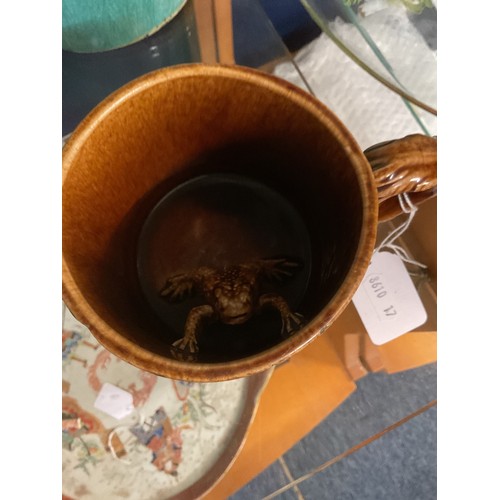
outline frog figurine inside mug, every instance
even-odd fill
[[[187,317],[183,338],[173,343],[172,354],[182,359],[193,360],[199,349],[196,337],[200,332],[204,320],[217,320],[229,325],[238,325],[244,323],[255,314],[261,313],[264,308],[274,308],[280,313],[282,324],[281,335],[286,337],[302,326],[304,319],[302,315],[291,311],[285,298],[276,293],[260,293],[263,281],[280,281],[293,276],[293,271],[300,267],[300,262],[289,258],[270,258],[219,268],[201,267],[189,272],[176,275],[168,278],[160,295],[171,301],[180,300],[191,294],[198,293],[206,300],[206,304],[192,308]]]

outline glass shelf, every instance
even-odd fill
[[[326,35],[346,54],[373,77],[411,103],[432,114],[436,115],[436,70],[437,60],[436,23],[437,11],[431,0],[301,0],[304,7]]]

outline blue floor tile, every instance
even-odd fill
[[[349,449],[423,406],[436,398],[436,363],[412,370],[390,375],[383,373],[369,374],[358,382],[356,391],[339,407],[333,412],[317,427],[283,456],[293,477],[297,478],[309,472],[335,456]]]
[[[287,478],[279,461],[276,461],[250,482],[236,493],[229,497],[229,500],[256,500],[261,499],[277,490],[283,486],[289,483]],[[281,500],[296,500],[297,496],[293,490],[288,490],[278,497]]]
[[[437,469],[436,460],[436,408],[433,407],[349,456],[332,465],[299,485],[301,491],[305,500],[331,499],[336,500],[431,500],[436,498]]]

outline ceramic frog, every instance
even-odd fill
[[[204,319],[217,320],[228,325],[238,325],[245,322],[254,315],[259,313],[265,308],[274,308],[280,313],[282,322],[281,334],[285,337],[291,334],[303,325],[303,316],[291,311],[285,299],[276,293],[262,293],[262,286],[266,283],[281,281],[292,276],[300,266],[299,262],[284,257],[274,259],[262,259],[237,265],[226,266],[222,268],[201,267],[192,271],[169,277],[159,294],[169,301],[177,301],[198,293],[206,300],[206,304],[192,308],[187,317],[184,330],[184,336],[172,344],[180,351],[193,354],[198,352],[197,334]]]

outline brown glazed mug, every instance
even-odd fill
[[[376,146],[363,153],[349,131],[332,112],[312,96],[281,79],[247,68],[196,64],[169,68],[150,73],[124,86],[102,102],[80,124],[63,148],[63,299],[72,312],[110,352],[141,369],[169,378],[207,382],[238,378],[266,370],[286,360],[323,332],[347,306],[366,272],[374,247],[378,221],[399,214],[398,195],[407,191],[415,204],[436,194],[436,139],[417,134]],[[284,334],[280,305],[256,311],[243,321],[206,321],[207,297],[220,283],[205,280],[202,292],[185,297],[191,289],[189,283],[175,290],[180,301],[167,301],[161,294],[166,280],[202,269],[234,269],[225,273],[223,287],[238,288],[241,265],[250,262],[294,262],[295,265],[278,271],[288,279],[276,284],[276,291],[300,321]],[[196,314],[197,353],[192,357],[175,349],[194,310]],[[250,288],[260,305],[268,290]]]

